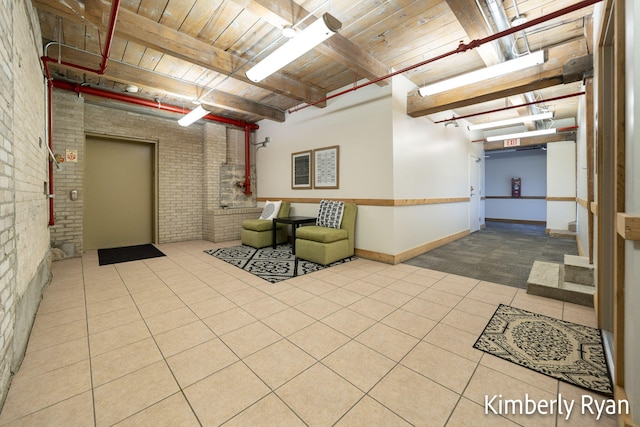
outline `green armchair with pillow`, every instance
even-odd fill
[[[358,206],[354,203],[321,200],[316,225],[301,227],[296,231],[295,251],[296,257],[302,259],[325,265],[354,255],[355,227],[355,220]]]
[[[274,217],[288,217],[290,209],[290,202],[286,201],[276,201],[278,202],[267,201],[263,209],[263,211],[259,219],[248,220],[244,220],[242,224],[241,238],[242,244],[256,248],[260,248],[272,245],[273,234],[272,233]],[[288,229],[286,224],[277,224],[276,235],[276,244],[286,243],[288,237]]]

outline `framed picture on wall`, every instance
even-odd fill
[[[310,189],[312,186],[312,150],[307,151],[292,153],[292,180],[291,189]]]
[[[314,156],[313,160],[314,168],[314,188],[323,189],[335,189],[339,188],[339,146],[332,146],[319,149],[313,150]]]

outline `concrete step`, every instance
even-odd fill
[[[575,221],[571,221],[573,222],[569,222],[568,226],[568,230],[572,232],[576,232],[577,230],[577,222]]]
[[[563,277],[563,266],[559,264],[539,261],[534,261],[527,284],[527,293],[530,294],[555,299],[585,306],[593,307],[593,300],[595,291],[595,287],[568,282],[560,279]]]
[[[564,254],[564,279],[565,281],[579,284],[593,287],[595,286],[594,265],[589,263],[589,258],[586,257]]]
[[[549,236],[555,238],[576,239],[577,233],[578,232],[566,230],[555,230],[551,229],[553,230],[549,230]]]

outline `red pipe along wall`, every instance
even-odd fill
[[[97,96],[142,106],[180,114],[185,114],[187,111],[182,107],[166,104],[162,104],[157,102],[105,90],[57,80],[49,79],[48,83],[49,99],[48,105],[49,111],[49,123],[51,146],[53,152],[51,132],[52,110],[51,94],[54,87],[60,89]],[[224,117],[208,114],[202,118],[209,120],[242,128],[245,134],[245,180],[243,184],[244,192],[247,195],[251,194],[251,178],[250,133],[260,128],[257,124],[231,119]],[[53,163],[50,161],[49,168],[50,175],[49,182],[49,191],[52,196],[53,192]],[[50,218],[49,225],[54,225],[53,199],[50,197]]]
[[[93,69],[72,63],[56,60],[45,55],[41,58],[44,68],[47,81],[47,104],[48,142],[49,148],[53,153],[53,122],[52,118],[53,110],[52,101],[53,87],[73,91],[79,93],[84,93],[157,109],[183,114],[187,113],[184,108],[170,105],[163,105],[155,102],[118,93],[60,81],[54,81],[51,76],[49,68],[50,62],[101,75],[105,73],[114,36],[117,17],[121,0],[113,0],[105,48],[102,54],[102,61],[99,69]],[[256,124],[209,114],[203,118],[210,120],[243,128],[245,132],[245,179],[243,186],[245,195],[251,194],[250,169],[250,132],[259,128]],[[53,159],[50,159],[48,171],[49,181],[48,188],[49,196],[49,226],[55,225],[54,208]]]

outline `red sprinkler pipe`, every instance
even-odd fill
[[[152,108],[159,109],[180,114],[185,114],[184,108],[172,105],[162,104],[152,101],[127,95],[96,88],[55,80],[49,80],[49,86],[70,91],[92,95]],[[251,147],[250,140],[250,132],[260,128],[257,124],[227,118],[210,114],[203,117],[209,120],[218,122],[243,128],[245,133],[245,169],[244,194],[251,195],[251,164],[250,151]],[[53,205],[51,202],[50,206],[51,218],[53,218]],[[53,187],[50,179],[50,192],[52,193]],[[50,164],[51,174],[53,165]]]
[[[104,74],[110,54],[113,37],[121,0],[113,0],[107,38],[104,51],[102,55],[102,61],[99,69],[95,70],[78,65],[65,62],[59,62],[61,64],[89,72],[94,72],[100,75]],[[45,51],[45,55],[40,59],[42,60],[47,80],[47,93],[48,99],[47,103],[48,141],[50,152],[53,152],[52,103],[53,85],[49,68],[48,63],[57,61],[47,56]],[[48,188],[49,196],[49,226],[55,225],[54,212],[54,205],[53,164],[54,158],[49,161],[49,168],[48,172],[49,182]]]
[[[105,73],[110,54],[112,44],[115,32],[115,28],[121,0],[113,0],[109,24],[107,31],[107,37],[104,50],[102,54],[102,60],[99,68],[95,69],[63,61],[59,61],[48,56],[46,51],[44,56],[41,58],[48,73],[48,63],[51,62],[57,63],[62,65],[97,74],[102,75]]]
[[[243,185],[244,189],[244,194],[248,195],[251,194],[251,169],[250,160],[251,162],[250,153],[251,146],[250,139],[250,135],[251,127],[247,124],[244,129],[245,139],[245,180]]]
[[[112,11],[110,19],[105,47],[102,60],[98,74],[104,74],[107,67],[107,63],[110,56],[110,53],[115,31],[115,27],[119,10],[120,4],[120,0],[114,0],[112,6]]]
[[[583,0],[583,1],[567,7],[558,10],[549,14],[532,20],[522,24],[491,35],[481,39],[477,39],[465,44],[462,41],[457,48],[451,51],[391,73],[352,87],[337,93],[301,106],[290,109],[287,112],[292,113],[307,108],[370,85],[420,67],[458,53],[462,53],[468,50],[476,48],[482,45],[496,40],[502,37],[513,34],[547,21],[598,3],[603,0]]]
[[[75,92],[98,96],[119,101],[181,114],[188,112],[182,107],[167,104],[163,104],[153,101],[135,97],[119,93],[77,84],[69,83],[64,81],[52,80],[53,87]],[[254,124],[219,116],[209,114],[203,117],[209,120],[223,123],[243,128],[247,127],[251,130],[257,130],[259,126]]]
[[[512,106],[495,109],[461,116],[455,116],[448,119],[440,120],[434,122],[435,124],[454,121],[458,119],[462,119],[497,112],[513,109],[519,108],[535,104],[537,104],[559,100],[577,96],[584,95],[585,93],[584,91],[566,95],[540,100],[534,101]]]

